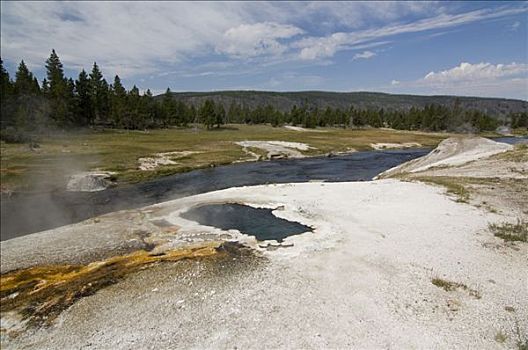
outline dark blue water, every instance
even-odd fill
[[[1,239],[3,240],[84,220],[99,215],[119,210],[136,208],[186,196],[233,187],[273,183],[306,182],[312,180],[322,180],[330,182],[349,181],[365,181],[370,180],[379,173],[409,160],[425,155],[430,150],[422,149],[410,149],[408,150],[396,150],[361,152],[329,158],[324,157],[243,163],[193,171],[187,173],[168,176],[144,183],[113,188],[101,192],[85,193],[76,193],[63,191],[43,194],[15,194],[10,197],[2,196],[1,205]]]
[[[312,231],[310,227],[280,218],[272,214],[272,209],[254,208],[249,206],[238,204],[229,203],[227,204],[218,204],[206,205],[195,207],[184,213],[181,216],[186,219],[195,221],[203,225],[216,227],[224,230],[235,229],[245,234],[255,236],[257,240],[261,241],[266,240],[275,240],[280,243],[286,237]]]
[[[255,236],[257,240],[274,240],[281,242],[288,236],[300,234],[305,232],[312,231],[310,227],[274,216],[271,209],[260,209],[238,204],[229,203],[227,204],[215,204],[199,206],[193,208],[183,214],[182,217],[195,221],[203,225],[216,227],[224,230],[235,229],[245,234]],[[303,174],[306,170],[314,176],[318,175],[326,180],[333,181],[339,181],[341,176],[348,176],[347,167],[353,164],[351,159],[347,159],[347,162],[342,162],[332,163],[332,167],[336,172],[330,175],[327,170],[318,168],[321,164],[321,159],[316,159],[310,165],[310,160],[303,160]],[[528,141],[528,137],[520,138],[504,137],[494,139],[495,141],[513,144],[524,141]],[[369,159],[369,155],[365,158],[361,157],[354,159],[359,162]],[[296,180],[303,175],[292,172]],[[276,175],[283,178],[284,174],[277,173]]]
[[[497,142],[507,143],[508,144],[512,144],[523,143],[528,142],[528,136],[521,136],[519,137],[502,137],[490,138],[493,140]]]

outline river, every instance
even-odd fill
[[[274,183],[282,183],[316,181],[338,182],[343,181],[367,181],[383,171],[412,159],[425,155],[430,150],[424,149],[409,149],[405,150],[374,151],[360,152],[332,157],[320,157],[241,163],[193,171],[186,173],[173,175],[142,183],[117,187],[98,192],[72,192],[62,191],[34,194],[16,193],[8,197],[3,195],[1,209],[1,241],[28,234],[77,222],[103,214],[119,210],[136,208],[196,194],[233,187]]]
[[[187,196],[233,187],[275,183],[282,183],[316,181],[338,182],[343,181],[368,181],[381,172],[410,160],[427,154],[430,149],[407,149],[403,150],[369,151],[331,157],[316,157],[257,162],[241,163],[193,171],[181,174],[177,174],[142,183],[111,188],[104,191],[90,193],[61,191],[35,194],[16,193],[11,196],[1,196],[1,241],[28,234],[69,224],[114,211],[141,207]],[[512,144],[528,141],[528,137],[500,137],[492,140]]]

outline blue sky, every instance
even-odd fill
[[[1,2],[1,55],[11,75],[22,58],[41,80],[44,76],[44,63],[52,48],[56,48],[69,76],[76,77],[81,68],[88,70],[96,60],[109,83],[118,73],[128,88],[135,84],[143,90],[149,88],[155,93],[162,93],[168,86],[174,91],[205,91],[227,89],[246,89],[288,91],[310,90],[351,91],[381,91],[394,93],[445,94],[504,97],[528,99],[528,2],[521,2],[196,2]]]

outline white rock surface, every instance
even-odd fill
[[[326,130],[312,129],[295,126],[289,125],[285,125],[284,128],[295,131],[304,132],[326,132]]]
[[[487,157],[513,149],[512,145],[497,142],[481,137],[453,137],[444,140],[432,151],[428,155],[410,161],[388,170],[378,175],[378,179],[384,176],[391,175],[401,172],[411,172],[411,173],[423,171],[433,167],[439,167],[456,166]]]
[[[78,302],[64,312],[58,325],[16,339],[12,347],[45,348],[63,348],[73,344],[87,344],[96,349],[137,347],[142,348],[357,348],[496,348],[495,334],[500,331],[507,335],[506,348],[515,346],[514,328],[516,323],[523,335],[528,331],[528,307],[526,292],[528,246],[520,243],[515,250],[505,245],[487,230],[488,223],[500,220],[499,216],[471,206],[454,202],[443,194],[443,190],[420,183],[407,183],[394,180],[382,180],[372,182],[287,184],[234,188],[176,200],[151,207],[153,211],[164,212],[164,219],[181,227],[180,232],[190,231],[220,233],[224,231],[179,218],[179,213],[194,205],[212,202],[240,202],[262,207],[276,208],[283,205],[283,210],[274,211],[275,215],[315,227],[314,232],[286,238],[285,244],[294,243],[291,247],[271,251],[259,248],[249,237],[245,240],[261,251],[270,260],[260,268],[245,271],[230,277],[210,277],[196,264],[186,277],[171,277],[173,267],[165,265],[145,270]],[[481,294],[480,300],[462,289],[448,292],[430,283],[436,277],[463,284]],[[16,239],[30,243],[32,235]],[[514,307],[515,313],[505,310],[506,306]],[[184,309],[178,302],[186,299]],[[159,292],[151,292],[155,285]]]
[[[111,172],[84,172],[70,176],[67,185],[67,191],[74,192],[92,192],[101,191],[106,189],[113,183],[110,179],[115,173]]]
[[[193,154],[199,153],[195,151],[173,151],[171,152],[156,153],[153,157],[142,157],[138,159],[139,166],[137,167],[141,170],[145,171],[149,171],[154,170],[161,166],[166,165],[174,165],[178,164],[177,159]]]
[[[301,158],[305,156],[299,151],[305,151],[315,148],[303,143],[296,142],[276,141],[240,141],[235,143],[241,146],[245,149],[249,147],[259,148],[268,152],[267,157],[270,159],[278,156],[282,156],[290,158]]]
[[[376,150],[391,149],[400,149],[417,147],[421,147],[423,146],[419,143],[413,142],[409,142],[405,143],[376,143],[370,144],[371,147]]]
[[[254,238],[230,229],[229,235],[261,252],[268,260],[254,268],[241,264],[237,273],[222,265],[209,274],[199,262],[190,262],[188,274],[175,274],[173,265],[160,265],[139,272],[76,303],[64,312],[55,326],[22,335],[2,346],[14,348],[69,348],[73,344],[98,349],[159,348],[260,348],[469,349],[515,348],[518,337],[528,334],[527,264],[528,245],[524,243],[506,243],[489,232],[488,224],[502,222],[504,216],[452,200],[438,187],[389,179],[368,182],[284,184],[234,188],[183,198],[132,211],[123,211],[102,216],[99,224],[92,220],[3,242],[1,246],[2,264],[8,259],[8,271],[33,264],[31,250],[40,261],[54,262],[72,246],[85,249],[99,248],[102,237],[116,245],[142,224],[144,232],[155,232],[146,223],[162,219],[178,228],[176,234],[152,233],[151,240],[161,239],[169,245],[184,242],[190,237],[221,236],[225,231],[181,218],[180,214],[195,205],[229,202],[276,209],[273,215],[313,227],[315,231],[286,238],[281,249],[260,248]],[[447,142],[425,162],[410,163],[411,169],[442,164],[456,164],[496,153],[506,147],[477,140],[463,141],[460,147]],[[448,292],[432,284],[435,277],[467,286]],[[506,335],[505,343],[498,343],[494,337],[500,332]],[[454,159],[435,153],[449,152]]]

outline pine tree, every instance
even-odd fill
[[[162,108],[162,117],[165,126],[170,125],[175,123],[176,112],[176,108],[172,95],[170,88],[168,87],[163,97],[161,110]]]
[[[69,120],[68,118],[68,123],[78,124],[80,122],[76,119],[78,118],[76,114],[77,111],[75,95],[75,83],[73,79],[69,78],[66,82],[65,102],[67,106],[68,111],[67,113]]]
[[[75,94],[76,116],[76,123],[80,125],[93,125],[93,118],[91,102],[90,89],[90,84],[88,75],[84,69],[80,73],[78,78],[75,82]]]
[[[141,97],[138,88],[134,85],[127,95],[127,111],[125,121],[126,128],[134,129],[138,129],[143,128],[143,122],[142,117],[140,113],[140,106],[141,100],[140,102]]]
[[[153,98],[152,92],[148,89],[147,89],[141,99],[141,112],[142,118],[144,122],[144,127],[156,127],[156,104]]]
[[[10,79],[9,74],[3,65],[3,62],[0,58],[0,100],[3,101],[8,95],[12,94],[13,90],[13,85]]]
[[[195,106],[191,104],[191,105],[188,109],[187,107],[187,112],[185,117],[186,123],[196,123],[197,113],[196,108]]]
[[[233,123],[239,123],[243,121],[242,118],[242,109],[240,105],[234,101],[232,101],[229,108],[226,116],[227,120],[226,119],[226,124]]]
[[[224,107],[220,102],[216,107],[215,110],[215,123],[217,128],[220,128],[220,124],[221,125],[225,123],[226,113]]]
[[[66,80],[64,74],[63,66],[59,58],[54,49],[53,49],[50,56],[46,62],[47,78],[49,84],[50,90],[50,94],[54,97],[62,97],[65,91]]]
[[[15,77],[14,88],[16,93],[22,95],[35,94],[39,92],[38,82],[35,87],[35,79],[33,75],[29,70],[23,60],[19,64]]]
[[[123,86],[121,82],[120,78],[117,74],[114,79],[113,90],[116,96],[121,97],[125,97],[126,95],[126,90]]]
[[[332,108],[328,106],[325,110],[319,123],[319,126],[325,127],[327,124],[331,124],[333,125],[335,123],[334,118],[335,112]]]
[[[317,109],[312,109],[314,110],[309,111],[306,113],[304,113],[304,117],[302,123],[304,128],[315,128],[317,124],[317,113],[318,113]]]
[[[118,75],[115,75],[114,82],[111,87],[110,106],[110,117],[114,125],[118,127],[124,127],[123,121],[125,116],[126,108],[126,89],[124,88]]]
[[[188,112],[187,111],[187,107],[184,102],[180,101],[175,102],[176,118],[176,122],[178,126],[184,126],[188,123],[186,117]]]
[[[215,124],[216,115],[215,110],[215,104],[213,100],[207,99],[200,110],[200,115],[202,122],[207,129],[208,129]]]
[[[109,90],[108,83],[104,80],[103,75],[98,66],[96,62],[94,62],[92,70],[90,74],[90,93],[92,110],[94,121],[94,123],[99,123],[106,124],[108,116],[109,106]]]
[[[45,77],[42,82],[42,88],[41,90],[44,95],[49,95],[50,93],[50,88],[49,83]]]
[[[102,120],[105,125],[108,125],[110,121],[109,122],[110,112],[110,99],[111,91],[110,86],[107,82],[106,79],[103,78],[101,85],[101,114]]]
[[[40,86],[39,85],[38,80],[35,76],[33,79],[32,88],[33,91],[38,94],[39,93],[41,92]]]
[[[277,110],[273,110],[272,114],[270,116],[270,120],[271,124],[273,127],[277,127],[283,124],[284,122],[283,114],[279,111]]]
[[[52,116],[59,125],[66,125],[70,119],[69,113],[71,110],[67,104],[68,97],[67,88],[67,81],[64,76],[63,66],[55,50],[52,50],[50,56],[46,62],[47,78],[49,86],[49,90],[48,94],[50,98],[50,101]]]
[[[290,112],[291,120],[291,124],[295,126],[301,124],[304,118],[304,112],[299,108],[295,105],[294,105],[291,110]]]

